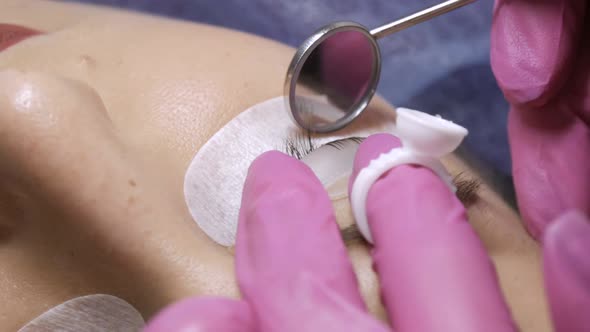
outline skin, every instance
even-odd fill
[[[217,295],[238,297],[231,250],[214,244],[192,220],[185,205],[182,190],[184,172],[197,150],[221,127],[240,112],[257,103],[282,94],[284,74],[293,53],[291,48],[259,37],[213,27],[79,5],[23,0],[4,0],[0,2],[0,23],[18,24],[45,32],[0,52],[0,289],[0,325],[3,330],[15,330],[51,307],[77,296],[95,293],[113,294],[133,304],[148,319],[172,301],[196,295]],[[539,246],[525,231],[516,212],[484,183],[479,192],[479,198],[468,210],[470,221],[495,264],[502,289],[516,321],[523,331],[548,331],[550,326],[543,292]],[[373,313],[386,319],[378,298],[378,286],[366,245],[360,242],[347,245],[363,296]],[[454,155],[443,160],[451,173],[478,177],[475,171]],[[353,222],[347,200],[334,201],[336,217],[342,227]],[[371,111],[388,112],[392,107],[376,98]]]

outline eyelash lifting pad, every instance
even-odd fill
[[[457,191],[452,182],[452,178],[440,161],[441,157],[454,151],[460,144],[468,133],[467,129],[444,119],[421,112],[404,108],[396,108],[397,115],[394,134],[401,140],[402,146],[380,155],[359,172],[353,184],[350,197],[352,210],[359,230],[368,242],[373,243],[366,215],[366,203],[369,190],[376,180],[388,171],[397,166],[408,164],[420,165],[429,168],[443,180],[453,192]]]

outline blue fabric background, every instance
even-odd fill
[[[507,105],[496,84],[489,65],[489,34],[493,3],[489,0],[481,0],[476,3],[413,28],[380,40],[383,62],[382,74],[379,92],[393,104],[439,114],[468,128],[470,133],[465,143],[466,147],[480,159],[501,174],[508,175],[510,171],[510,159],[506,131]],[[106,0],[77,0],[81,2],[115,6],[178,18],[223,26],[256,34],[297,46],[310,34],[318,28],[332,21],[341,20],[351,20],[372,28],[437,3],[437,0],[295,0]]]

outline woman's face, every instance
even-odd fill
[[[0,23],[16,24],[44,32],[0,51],[0,291],[0,324],[3,330],[14,330],[41,313],[66,300],[86,294],[104,293],[115,295],[131,303],[147,318],[174,300],[197,295],[238,296],[233,267],[233,250],[218,245],[204,234],[190,216],[183,195],[183,179],[189,163],[202,145],[233,118],[253,105],[282,94],[283,78],[293,50],[281,44],[242,33],[194,24],[70,4],[11,0],[0,3]],[[502,289],[518,323],[526,331],[549,331],[539,263],[539,249],[522,228],[516,213],[484,184],[478,188],[477,199],[467,203],[470,220],[496,264]],[[361,241],[347,243],[363,294],[373,313],[385,317],[379,301],[377,279],[372,270],[367,246]],[[478,175],[458,158],[451,156],[444,161],[451,173],[477,180]],[[343,228],[352,222],[346,199],[334,202],[339,223]],[[381,115],[391,111],[386,102],[375,100],[371,111]]]

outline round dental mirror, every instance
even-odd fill
[[[296,123],[301,127],[315,133],[323,133],[335,131],[344,127],[356,118],[365,110],[375,93],[380,75],[381,57],[377,41],[380,38],[405,29],[471,3],[476,0],[448,0],[444,2],[369,31],[363,26],[353,22],[337,22],[323,27],[306,40],[298,49],[288,69],[285,82],[286,105]]]
[[[350,22],[339,22],[324,27],[308,38],[297,52],[289,68],[285,85],[285,94],[293,119],[302,127],[313,132],[323,133],[337,130],[345,126],[357,117],[367,106],[374,94],[378,83],[381,63],[379,50],[376,41],[363,26]]]

